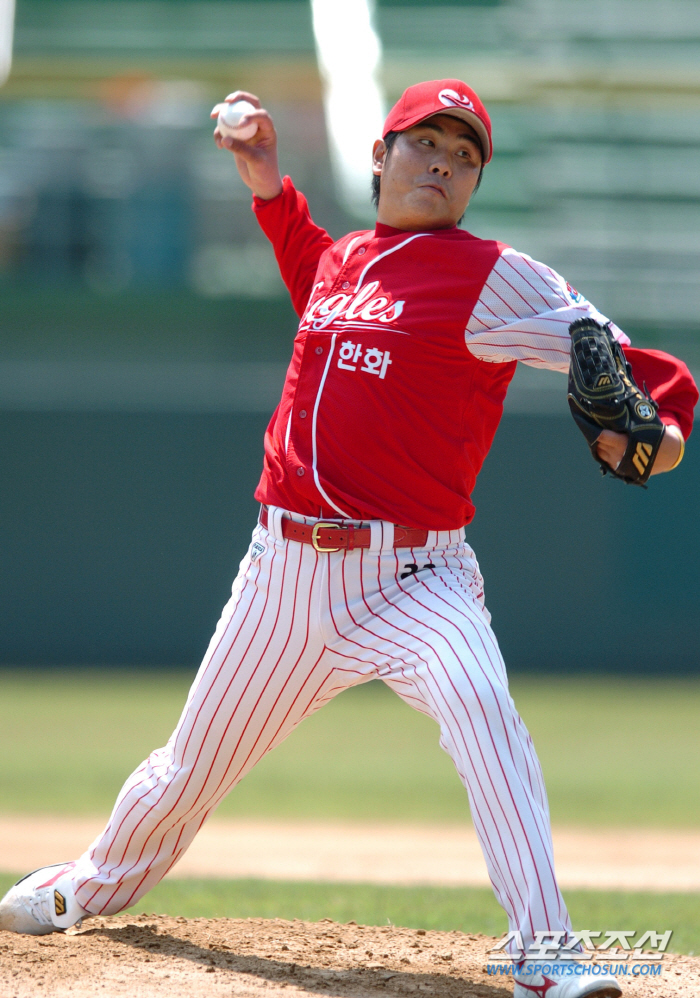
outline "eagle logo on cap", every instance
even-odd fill
[[[444,106],[451,107],[462,107],[474,111],[474,106],[472,101],[466,96],[458,94],[455,90],[449,89],[443,89],[438,95],[439,99]]]

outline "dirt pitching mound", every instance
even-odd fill
[[[0,931],[0,994],[5,998],[93,998],[98,995],[137,998],[221,998],[254,998],[316,994],[353,998],[410,994],[447,998],[505,998],[512,994],[512,984],[486,974],[487,955],[495,940],[479,935],[335,923],[329,920],[316,923],[276,920],[188,919],[159,916],[126,916],[90,919],[80,930],[40,937],[21,936]],[[652,995],[661,998],[697,998],[700,988],[700,957],[665,956],[661,977],[631,980],[623,985],[624,995],[634,998]]]

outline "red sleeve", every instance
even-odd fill
[[[686,365],[676,358],[664,352],[656,350],[625,347],[623,352],[631,365],[636,383],[642,388],[645,383],[651,395],[659,405],[659,414],[665,425],[677,425],[686,441],[690,434],[693,424],[694,411],[699,395],[695,382]]]
[[[305,309],[312,289],[320,258],[324,251],[333,244],[333,240],[325,230],[315,224],[311,218],[305,196],[297,191],[289,177],[285,176],[283,180],[283,191],[276,197],[267,201],[254,195],[253,210],[262,229],[272,244],[283,281],[289,291],[295,311],[300,317]]]

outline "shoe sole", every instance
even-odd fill
[[[577,998],[621,998],[623,993],[621,988],[617,985],[602,985],[591,990],[581,993]]]
[[[604,986],[600,988],[586,993],[581,998],[621,998],[622,994],[622,989],[617,986]]]
[[[65,931],[56,926],[44,925],[27,912],[16,897],[10,898],[16,892],[16,888],[40,872],[45,883],[39,886],[43,886],[59,879],[63,870],[72,868],[73,861],[40,867],[28,873],[19,879],[6,893],[0,902],[2,912],[0,916],[5,930],[33,936],[42,936],[57,931]],[[52,876],[50,871],[55,869],[57,873]]]

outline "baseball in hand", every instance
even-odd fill
[[[242,141],[249,139],[257,132],[258,126],[256,122],[251,122],[239,128],[239,123],[242,117],[257,110],[252,104],[245,100],[240,100],[232,103],[226,102],[218,105],[213,109],[218,111],[217,127],[222,135],[229,136]]]

